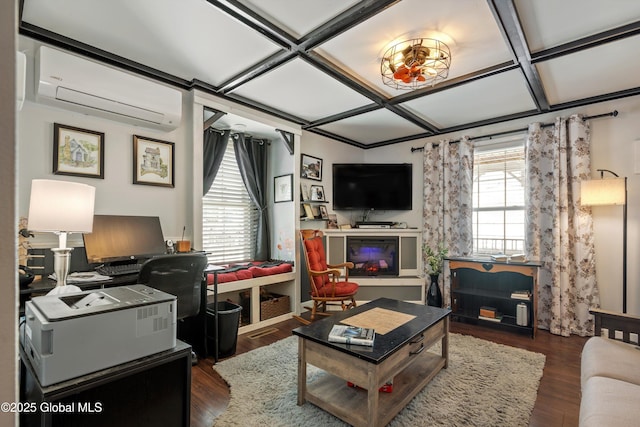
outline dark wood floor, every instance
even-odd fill
[[[536,401],[529,426],[560,427],[578,426],[580,394],[580,354],[586,338],[574,336],[564,338],[539,330],[534,340],[526,336],[463,323],[451,322],[451,332],[469,335],[507,345],[545,354],[547,358]],[[212,368],[213,358],[200,359],[198,364],[192,368],[191,419],[191,427],[211,427],[215,418],[225,410],[229,400],[228,387]],[[255,339],[250,337],[260,331],[239,336],[236,355],[249,351],[287,337],[291,335],[291,330],[302,325],[297,321],[292,319],[264,329],[274,329],[276,331]]]

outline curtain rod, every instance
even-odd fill
[[[270,145],[271,141],[271,140],[264,138],[255,138],[249,134],[244,134],[246,133],[234,131],[229,129],[230,131],[230,137],[237,138],[241,133],[252,138],[252,140],[257,142],[260,143],[265,143],[265,142]],[[220,134],[224,134],[225,130],[218,129],[211,126],[206,130],[215,132]]]
[[[528,130],[528,127],[524,128],[507,131],[499,132],[487,135],[474,137],[471,137],[468,139],[473,140],[487,138],[491,139],[492,137],[501,136],[514,133],[522,132]],[[605,117],[615,117],[619,114],[617,110],[613,110],[612,112],[596,115],[583,117],[583,121]],[[412,153],[416,151],[423,151],[425,147],[412,147],[411,150]],[[549,127],[554,125],[554,123],[546,123],[541,125],[543,127]],[[460,139],[449,141],[449,143],[456,143],[460,142]]]

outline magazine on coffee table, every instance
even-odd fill
[[[329,334],[328,341],[331,342],[359,345],[373,347],[375,336],[375,330],[371,328],[364,328],[347,325],[335,324]]]

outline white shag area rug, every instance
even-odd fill
[[[458,334],[450,334],[449,367],[439,372],[436,376],[391,422],[388,426],[528,426],[545,362],[545,355]],[[227,410],[215,420],[214,427],[236,426],[347,426],[344,422],[310,403],[297,407],[297,336],[292,336],[269,345],[218,363],[213,367],[230,386],[230,402]],[[326,373],[308,364],[307,373],[309,382]],[[439,344],[430,350],[439,353]]]

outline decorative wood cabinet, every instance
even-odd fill
[[[448,263],[451,274],[451,292],[452,316],[454,320],[470,321],[487,326],[508,330],[528,333],[534,338],[537,327],[537,280],[539,264],[534,262],[518,263],[497,262],[488,260],[465,258],[449,258]],[[498,312],[498,317],[490,320],[485,316],[481,316],[481,309]],[[525,292],[528,296],[516,295],[521,292]]]

